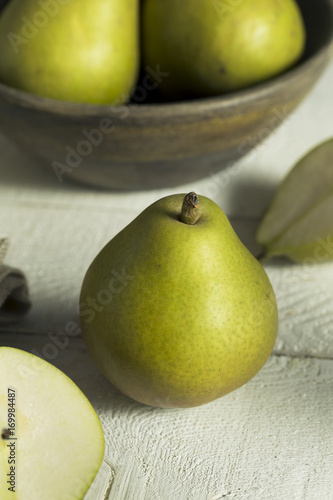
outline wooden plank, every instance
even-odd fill
[[[81,339],[72,339],[65,349],[59,351],[51,361],[71,377],[85,393],[97,410],[104,429],[106,442],[106,462],[86,500],[103,499],[104,492],[110,492],[109,500],[211,500],[226,498],[244,500],[280,500],[284,498],[299,500],[333,500],[333,490],[331,480],[333,473],[333,360],[272,356],[260,373],[242,388],[212,403],[192,409],[156,409],[139,404],[123,395],[104,379],[90,359]],[[41,336],[8,335],[1,333],[0,338],[1,345],[10,345],[41,352],[44,340]]]
[[[255,229],[277,186],[291,166],[311,147],[332,135],[333,93],[333,61],[309,96],[272,136],[236,165],[229,166],[217,176],[208,175],[203,181],[173,189],[132,193],[106,192],[66,181],[59,183],[49,166],[40,167],[34,159],[28,159],[0,136],[0,203],[1,233],[7,234],[12,242],[5,263],[19,267],[27,274],[34,308],[20,324],[0,332],[0,345],[12,345],[38,353],[70,375],[95,406],[103,425],[107,444],[104,464],[86,499],[95,500],[216,500],[224,498],[243,500],[278,500],[286,498],[296,500],[333,500],[332,476],[333,472],[333,300],[333,264],[328,261],[310,266],[294,265],[283,259],[268,262],[265,267],[276,292],[279,307],[280,327],[274,354],[261,372],[247,385],[222,399],[205,406],[188,410],[161,410],[145,407],[125,397],[104,379],[91,360],[79,335],[70,339],[63,334],[70,320],[79,325],[77,306],[82,278],[90,262],[105,243],[153,201],[169,193],[194,190],[215,200],[229,215],[236,231],[248,248],[256,255],[259,250],[255,242]]]
[[[76,207],[67,210],[64,206],[46,206],[42,209],[38,206],[0,207],[2,221],[1,230],[10,236],[11,243],[5,263],[19,267],[26,273],[30,288],[33,307],[28,316],[19,324],[13,326],[13,330],[43,332],[63,331],[68,321],[79,322],[78,307],[81,284],[86,270],[97,253],[113,236],[132,220],[134,213],[108,209]],[[272,282],[278,300],[280,324],[278,340],[275,349],[277,353],[289,355],[333,357],[333,303],[332,299],[333,281],[333,265],[330,261],[310,266],[295,265],[282,258],[266,263],[265,268]],[[257,219],[242,217],[238,218],[232,217],[231,221],[240,238],[255,256],[260,252],[255,242],[255,231],[258,223]]]

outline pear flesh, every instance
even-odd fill
[[[58,500],[62,499],[81,500],[84,496],[97,473],[103,460],[104,450],[103,430],[94,409],[81,391],[65,374],[49,363],[29,353],[16,348],[0,347],[0,500]]]
[[[143,6],[143,64],[153,66],[159,63],[163,71],[171,73],[160,85],[161,91],[171,97],[212,96],[250,86],[279,74],[294,64],[301,57],[305,44],[305,27],[299,7],[294,0],[243,0],[229,4],[223,1],[183,0],[146,0]]]
[[[138,0],[53,0],[42,2],[38,0],[11,0],[2,13],[0,19],[0,80],[8,85],[37,95],[65,101],[98,104],[121,104],[127,101],[136,82],[139,62],[138,45]]]
[[[203,196],[192,198],[195,213],[182,209],[184,194],[165,197],[151,205],[107,244],[92,262],[83,281],[80,300],[80,311],[83,336],[93,358],[106,377],[121,391],[137,401],[156,407],[189,407],[205,404],[236,389],[252,378],[262,367],[272,351],[277,333],[277,307],[274,292],[264,269],[239,240],[225,215],[218,205]]]

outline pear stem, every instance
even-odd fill
[[[198,221],[200,214],[198,208],[199,203],[199,199],[198,195],[194,192],[189,192],[185,197],[183,201],[180,217],[181,222],[190,225],[194,225]]]

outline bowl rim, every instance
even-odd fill
[[[332,30],[319,50],[307,57],[301,60],[295,65],[278,75],[267,80],[240,90],[216,96],[169,102],[142,104],[138,103],[129,103],[118,106],[103,104],[92,104],[58,100],[36,95],[10,86],[0,82],[0,97],[4,98],[9,102],[15,102],[15,104],[24,108],[30,108],[56,115],[81,116],[107,116],[116,110],[116,114],[129,113],[132,117],[139,118],[160,115],[167,116],[197,115],[206,112],[227,109],[264,99],[274,93],[278,87],[283,88],[290,85],[292,81],[296,81],[302,74],[306,74],[312,67],[321,66],[325,67],[333,57],[333,25]],[[333,19],[333,6],[330,0],[331,12]]]

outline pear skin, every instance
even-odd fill
[[[121,391],[137,401],[156,407],[189,407],[205,404],[242,386],[258,372],[268,359],[276,340],[278,320],[276,300],[272,286],[263,268],[239,240],[224,213],[217,204],[203,196],[191,198],[197,201],[187,215],[183,205],[184,193],[163,198],[146,209],[104,247],[91,264],[83,281],[80,299],[80,311],[83,336],[93,358],[106,377]]]
[[[142,36],[143,56],[144,64],[154,67],[158,64],[170,74],[160,85],[160,90],[168,96],[172,98],[213,96],[247,87],[268,79],[282,72],[294,64],[302,56],[306,36],[304,22],[299,8],[295,0],[241,0],[236,2],[192,0],[146,0],[143,6]]]
[[[139,52],[138,27],[139,21],[138,0],[57,0],[41,2],[37,0],[11,0],[2,13],[0,19],[0,80],[8,85],[37,95],[65,101],[98,104],[123,104],[128,100],[137,78],[139,62]]]

